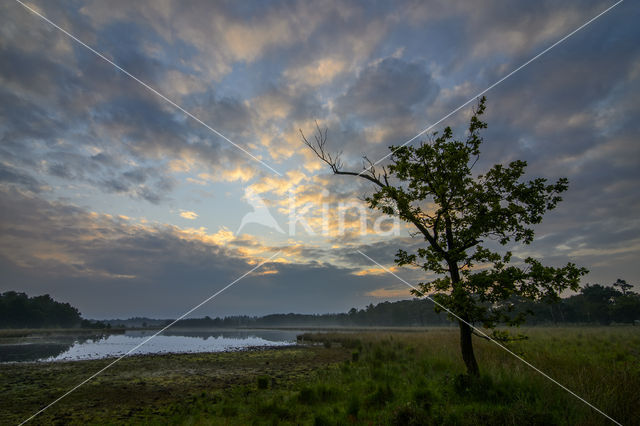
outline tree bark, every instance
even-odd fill
[[[479,376],[479,369],[474,353],[472,342],[472,330],[470,326],[463,321],[459,321],[460,335],[460,340],[462,355],[465,364],[467,369],[467,374],[474,376]]]
[[[474,354],[472,338],[472,329],[467,315],[463,313],[458,313],[461,319],[458,320],[460,331],[460,343],[463,360],[466,366],[468,374],[472,376],[479,376],[479,368]],[[454,293],[461,290],[460,288],[461,280],[457,262],[449,260],[448,263],[450,275],[453,285]]]

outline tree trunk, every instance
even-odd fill
[[[460,340],[462,355],[465,364],[467,369],[467,373],[472,376],[479,376],[479,368],[474,354],[472,342],[472,330],[470,326],[463,321],[459,321],[460,333]]]
[[[479,368],[473,351],[472,330],[468,318],[463,312],[456,314],[460,315],[459,325],[460,331],[460,341],[462,356],[467,369],[467,373],[472,376],[479,376]],[[457,262],[453,261],[448,261],[449,270],[455,297],[455,292],[462,292],[462,289],[460,288],[461,280]]]

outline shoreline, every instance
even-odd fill
[[[260,347],[239,351],[166,354],[143,354],[127,356],[103,373],[83,386],[83,391],[75,393],[39,416],[35,424],[70,423],[132,422],[134,418],[139,422],[145,422],[158,411],[171,404],[189,406],[194,396],[207,392],[226,392],[239,386],[255,386],[256,377],[268,376],[281,386],[308,380],[316,371],[349,358],[350,353],[343,349],[328,349],[321,346],[291,345],[272,347]],[[0,424],[17,424],[76,385],[111,363],[113,359],[96,359],[73,361],[40,363],[36,362],[0,364],[0,389],[3,393],[0,403]]]

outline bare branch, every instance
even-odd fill
[[[389,183],[389,177],[387,169],[383,167],[381,174],[376,172],[374,167],[374,163],[369,160],[366,155],[363,155],[363,163],[370,165],[361,173],[341,170],[343,165],[340,159],[341,152],[334,154],[329,153],[326,148],[327,137],[328,129],[322,130],[316,120],[316,134],[314,138],[315,143],[310,142],[305,136],[302,130],[299,130],[303,141],[316,155],[320,159],[327,164],[336,175],[349,175],[359,177],[367,180],[384,189],[388,189],[388,196],[395,202],[399,212],[399,216],[413,223],[420,232],[437,252],[444,254],[444,251],[422,220],[414,214],[409,207],[401,208],[402,201],[395,192],[395,188]]]
[[[338,173],[342,167],[342,163],[340,159],[341,152],[332,155],[331,153],[326,150],[326,145],[328,129],[326,127],[323,132],[316,120],[316,134],[314,135],[315,143],[310,142],[306,137],[301,128],[299,131],[303,141],[316,155],[320,159],[330,166],[330,167],[334,173]]]

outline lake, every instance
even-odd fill
[[[4,343],[0,339],[0,362],[24,362],[29,361],[46,362],[95,359],[117,357],[125,354],[154,334],[153,330],[133,330],[118,334],[107,334],[91,336],[71,336],[67,335],[51,336],[32,336]],[[253,347],[280,346],[295,344],[297,335],[302,331],[292,330],[217,330],[199,331],[187,330],[171,330],[154,337],[131,353],[131,355],[142,354],[217,352],[243,350]]]

